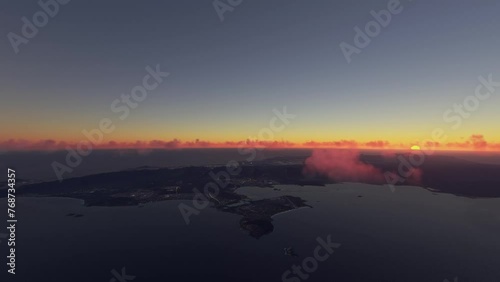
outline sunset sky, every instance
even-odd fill
[[[445,121],[443,115],[476,91],[481,76],[500,83],[500,36],[500,1],[401,1],[402,12],[392,16],[391,23],[348,63],[338,45],[342,42],[353,44],[355,26],[363,27],[373,19],[369,11],[387,9],[387,1],[300,1],[296,0],[256,1],[245,0],[221,21],[211,1],[138,1],[125,3],[120,1],[73,1],[61,7],[58,14],[27,43],[19,46],[20,52],[16,55],[6,35],[10,32],[21,34],[22,17],[31,18],[40,8],[36,1],[9,1],[1,13],[4,38],[1,42],[0,91],[3,100],[0,104],[0,149],[41,149],[74,144],[86,138],[81,131],[95,129],[103,118],[110,118],[117,129],[104,136],[101,147],[161,146],[172,140],[179,140],[180,146],[195,146],[184,142],[206,141],[205,145],[219,147],[256,137],[275,115],[272,110],[287,108],[287,112],[296,116],[281,132],[274,132],[273,142],[288,141],[290,147],[335,146],[346,140],[360,147],[408,147],[425,142],[438,127],[449,137],[443,143],[443,148],[500,150],[500,85],[457,125],[458,114],[449,113],[456,121]],[[122,120],[110,107],[114,100],[143,82],[147,65],[171,74]]]

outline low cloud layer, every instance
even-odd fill
[[[419,167],[412,166],[408,160],[408,156],[413,156],[409,154],[404,155],[391,153],[378,155],[390,163],[397,164],[393,167],[393,171],[384,171],[369,163],[361,161],[361,151],[354,149],[315,149],[312,154],[305,162],[304,175],[309,176],[323,176],[328,178],[337,182],[357,182],[373,184],[394,184],[421,185],[422,171]]]
[[[192,141],[183,141],[179,139],[139,141],[129,142],[109,141],[96,144],[92,144],[93,148],[100,149],[165,149],[188,148],[233,148],[246,147],[279,148],[335,148],[358,149],[399,150],[407,150],[413,145],[418,145],[436,150],[462,150],[485,151],[500,151],[500,143],[496,143],[488,142],[482,134],[475,134],[461,142],[450,142],[446,143],[432,142],[424,144],[395,144],[385,140],[377,140],[366,142],[358,142],[354,140],[342,140],[322,142],[312,141],[301,143],[296,143],[288,141],[273,141],[251,140],[236,141],[214,142],[197,139]],[[9,139],[4,141],[0,141],[0,150],[65,150],[68,146],[74,148],[80,143],[90,142],[84,139],[80,142],[67,142],[48,139],[44,140],[34,141],[19,139]]]
[[[305,162],[304,174],[311,176],[318,175],[325,176],[332,180],[339,182],[359,182],[381,184],[385,182],[385,179],[382,171],[372,165],[360,161],[360,152],[356,150],[337,150],[322,149],[318,150],[314,150],[311,156]]]

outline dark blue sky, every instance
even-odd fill
[[[500,81],[500,35],[500,1],[400,1],[404,11],[393,16],[389,25],[348,64],[338,45],[343,41],[353,44],[355,26],[362,27],[373,18],[369,11],[386,9],[388,1],[311,1],[297,0],[255,1],[245,0],[231,12],[226,12],[221,23],[211,1],[93,1],[73,0],[61,6],[57,15],[15,54],[7,36],[10,31],[21,35],[21,16],[31,18],[40,8],[36,1],[4,1],[1,11],[3,39],[0,44],[0,92],[5,101],[0,104],[1,128],[7,130],[13,138],[31,139],[35,138],[76,139],[82,129],[94,127],[102,117],[113,117],[110,107],[111,102],[141,82],[146,66],[159,64],[171,74],[127,119],[113,134],[113,139],[123,140],[180,138],[185,139],[230,140],[245,139],[267,125],[273,109],[285,106],[299,117],[278,137],[297,141],[341,139],[406,141],[427,137],[434,127],[443,125],[442,114],[448,108],[474,93],[478,76],[491,74]],[[455,139],[475,133],[498,132],[498,95],[486,103],[458,130],[449,133]],[[500,141],[499,133],[490,133],[491,138]]]

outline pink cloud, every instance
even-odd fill
[[[321,175],[338,182],[361,182],[381,184],[385,182],[385,179],[382,171],[371,165],[360,161],[360,152],[356,150],[351,150],[319,149],[313,151],[312,155],[306,160],[305,164],[304,173],[307,175]]]

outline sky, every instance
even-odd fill
[[[242,140],[293,147],[324,146],[403,147],[435,141],[448,148],[500,150],[500,68],[500,35],[500,1],[419,1],[401,0],[385,27],[379,25],[381,31],[369,39],[370,43],[351,55],[349,63],[340,46],[343,42],[355,47],[356,26],[363,30],[368,22],[375,20],[370,11],[389,10],[392,1],[357,1],[244,0],[234,7],[227,6],[238,1],[184,1],[91,1],[72,0],[65,4],[58,4],[58,10],[35,35],[14,47],[11,33],[22,36],[23,16],[31,21],[42,8],[36,1],[3,1],[1,10],[0,71],[0,149],[38,149],[61,147],[88,139],[81,131],[97,129],[103,119],[110,119],[114,129],[95,144],[102,147],[179,146],[232,146]],[[113,102],[143,83],[148,67],[170,73],[125,117],[110,108]],[[480,77],[492,81],[490,88],[483,86],[479,92],[492,94],[474,105],[474,110],[457,113],[453,106],[471,102],[481,82]],[[294,117],[277,130],[269,124],[283,108]],[[446,135],[445,139],[435,140],[431,137],[437,128]],[[270,130],[273,138],[263,136]]]

